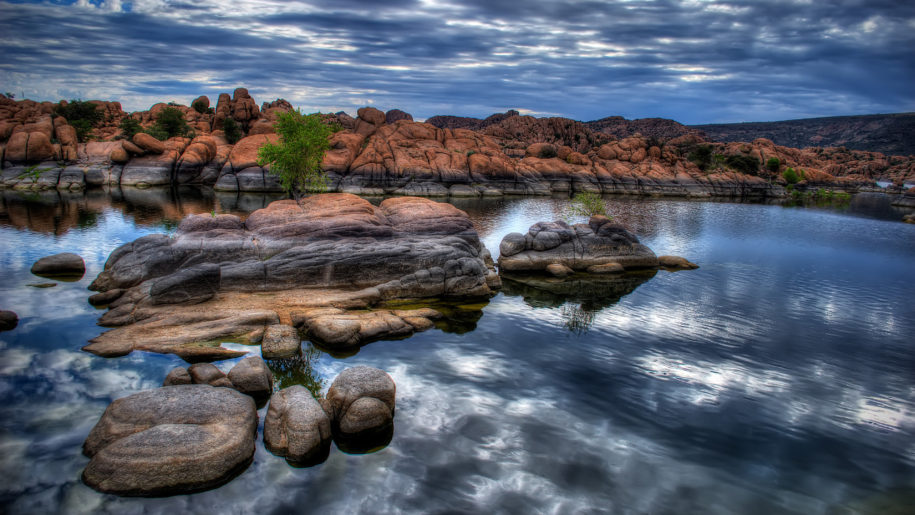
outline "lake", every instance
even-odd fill
[[[88,460],[81,453],[81,443],[111,400],[160,385],[169,369],[186,364],[175,356],[140,353],[106,360],[79,349],[103,330],[94,324],[101,312],[88,304],[88,287],[113,249],[144,234],[172,232],[185,214],[219,212],[245,214],[277,198],[265,195],[240,196],[186,189],[28,194],[0,191],[0,308],[18,312],[19,327],[0,336],[0,511],[12,513],[285,513],[661,513],[752,514],[912,513],[915,500],[915,311],[910,283],[915,279],[915,225],[900,223],[903,212],[881,194],[857,194],[848,204],[792,205],[607,197],[608,211],[658,254],[678,254],[700,265],[699,270],[634,274],[604,284],[563,287],[507,281],[505,289],[487,303],[461,306],[454,322],[403,340],[374,342],[350,356],[332,356],[306,343],[306,359],[271,363],[282,386],[304,382],[323,390],[346,367],[363,364],[385,369],[398,384],[394,437],[385,449],[360,456],[333,449],[324,464],[296,469],[264,450],[261,433],[252,466],[224,487],[197,494],[154,499],[122,498],[96,493],[78,479]],[[564,216],[569,200],[556,197],[453,201],[469,213],[488,248],[496,255],[503,235]],[[30,274],[29,267],[40,257],[69,250],[85,258],[88,273],[80,280],[43,288],[28,285],[49,281]],[[225,372],[238,360],[216,362]]]

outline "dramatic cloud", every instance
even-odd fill
[[[214,95],[245,85],[259,102],[283,97],[306,110],[351,111],[363,105],[404,109],[420,119],[439,114],[482,116],[512,108],[536,115],[558,115],[587,120],[618,114],[630,118],[662,116],[688,123],[776,119],[915,110],[915,3],[853,0],[826,2],[775,0],[635,0],[614,2],[529,0],[396,0],[383,3],[363,0],[265,1],[80,0],[76,2],[0,3],[0,89],[36,99],[93,98],[120,100],[127,110],[147,109],[155,101],[172,100],[186,104],[198,94]]]

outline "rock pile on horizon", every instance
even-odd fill
[[[331,191],[365,194],[398,194],[428,196],[480,196],[510,194],[547,194],[558,191],[587,191],[644,195],[765,197],[785,195],[782,173],[789,167],[805,170],[805,180],[798,187],[828,187],[852,191],[872,186],[877,178],[898,182],[915,181],[915,156],[887,156],[879,153],[835,148],[794,149],[761,138],[751,142],[716,143],[705,140],[702,133],[667,119],[626,120],[615,116],[587,123],[561,118],[536,118],[509,111],[483,120],[437,116],[422,124],[403,111],[363,107],[354,119],[345,113],[324,116],[327,121],[340,124],[344,130],[333,135],[324,163]],[[206,96],[194,99],[191,106],[160,103],[145,111],[126,114],[116,102],[95,102],[103,118],[92,131],[92,142],[77,143],[72,125],[54,113],[56,103],[13,100],[0,96],[0,152],[4,166],[0,178],[0,188],[34,190],[113,185],[142,187],[177,184],[207,184],[224,191],[281,191],[277,178],[257,164],[257,148],[277,138],[272,129],[278,113],[293,109],[283,98],[259,106],[244,87],[220,95],[214,107]],[[120,139],[119,123],[128,116],[147,130],[168,106],[179,110],[195,133],[194,138],[175,137],[162,142],[142,132],[129,139]],[[241,129],[243,137],[233,145],[226,140],[223,128],[230,117]],[[698,150],[709,156],[704,162],[696,159]],[[766,166],[773,158],[779,161],[773,169]]]

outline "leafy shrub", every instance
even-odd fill
[[[699,145],[688,154],[688,160],[697,165],[703,172],[711,164],[712,156],[712,149],[710,145]]]
[[[476,152],[475,150],[469,150],[466,152],[466,156],[469,157],[477,153]]]
[[[148,134],[161,141],[167,140],[169,137],[168,132],[157,124],[153,126],[142,131]]]
[[[258,150],[258,165],[263,166],[271,165],[270,172],[278,176],[281,184],[286,192],[295,195],[300,191],[324,191],[326,187],[326,177],[321,167],[325,153],[330,147],[328,137],[342,128],[338,125],[326,125],[319,113],[304,115],[298,110],[278,114],[274,129],[280,138],[279,144],[267,143]]]
[[[223,129],[226,139],[230,144],[234,144],[241,139],[243,134],[241,128],[233,118],[227,117],[224,121]]]
[[[191,130],[187,123],[183,113],[178,109],[174,107],[167,107],[160,112],[156,119],[156,126],[167,133],[167,138],[178,136],[186,136]]]
[[[725,163],[726,165],[741,173],[749,175],[756,175],[760,164],[758,159],[754,157],[740,154],[727,156]]]
[[[780,160],[776,157],[770,157],[766,163],[766,168],[773,173],[777,173],[779,169],[781,164]]]
[[[789,185],[796,184],[800,180],[799,176],[793,168],[789,167],[782,173],[783,177]]]
[[[85,142],[88,138],[91,132],[92,128],[97,126],[102,119],[103,113],[98,110],[98,106],[88,101],[72,100],[66,105],[59,105],[55,108],[54,113],[67,119],[68,124],[72,126],[76,129],[77,137],[78,141]]]
[[[605,203],[599,194],[591,192],[581,192],[576,194],[572,199],[569,208],[570,213],[573,215],[585,216],[590,217],[596,215],[600,215],[607,216]]]
[[[198,100],[193,102],[191,107],[200,114],[204,114],[208,111],[208,107],[203,100]]]
[[[142,130],[141,124],[134,119],[130,117],[126,117],[119,123],[119,128],[121,131],[123,137],[129,139]]]
[[[540,157],[545,159],[549,158],[553,158],[557,156],[557,152],[554,146],[544,146],[540,152]]]

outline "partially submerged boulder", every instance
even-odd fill
[[[176,367],[170,371],[163,382],[163,386],[168,386],[186,384],[206,384],[211,386],[232,388],[257,400],[264,400],[272,393],[273,385],[273,375],[262,358],[255,356],[250,356],[243,359],[238,363],[226,374],[210,363],[201,363],[195,364],[188,368],[182,367]]]
[[[303,332],[313,341],[329,349],[337,350],[357,347],[376,340],[403,337],[432,328],[435,324],[431,322],[442,317],[441,313],[429,308],[410,310],[397,310],[347,311],[337,308],[329,307],[312,309],[292,313],[293,324],[301,327]]]
[[[331,419],[309,390],[300,385],[296,385],[277,392],[271,397],[264,425],[264,442],[267,449],[275,455],[284,457],[293,464],[303,466],[322,462],[328,455],[332,438]]]
[[[553,265],[553,274],[564,270],[554,265],[561,265],[572,270],[584,270],[597,265],[617,264],[625,269],[658,267],[659,262],[653,251],[639,242],[638,238],[624,227],[613,223],[605,216],[592,216],[588,223],[571,226],[564,221],[548,222],[539,222],[530,227],[528,234],[512,233],[504,237],[500,245],[499,267],[501,272],[542,271]]]
[[[36,275],[49,277],[62,276],[68,276],[81,277],[85,272],[85,263],[79,255],[72,253],[62,253],[44,257],[35,262],[31,268],[31,272]]]
[[[680,256],[675,256],[665,255],[658,258],[660,266],[671,269],[696,269],[700,267],[696,264],[691,262]]]
[[[8,331],[14,329],[18,324],[18,317],[16,313],[12,311],[4,310],[0,310],[0,331]]]
[[[285,324],[277,324],[266,327],[261,344],[262,356],[268,359],[286,358],[291,357],[299,352],[301,344],[301,340],[296,328]]]
[[[346,369],[337,376],[327,393],[326,398],[333,413],[334,427],[342,438],[364,438],[387,429],[393,422],[395,405],[396,387],[390,376],[380,369],[364,366],[357,366]]]
[[[99,320],[99,325],[118,327],[93,339],[85,350],[107,356],[122,355],[136,349],[175,353],[192,361],[204,355],[223,356],[217,342],[230,340],[258,344],[267,334],[269,350],[275,341],[267,329],[276,324],[290,325],[291,313],[306,308],[359,305],[364,307],[386,300],[401,298],[490,296],[500,283],[492,261],[466,213],[449,204],[413,197],[386,199],[378,207],[352,194],[323,194],[296,201],[278,201],[251,214],[245,221],[231,215],[192,215],[183,220],[174,236],[149,235],[115,249],[89,289],[102,292],[120,289],[125,291]],[[410,315],[386,317],[400,328],[385,333],[394,336],[428,328],[430,323]],[[359,322],[358,340],[343,339],[341,343],[351,347],[383,333]]]
[[[82,476],[84,483],[101,492],[127,496],[159,496],[189,493],[219,486],[243,471],[250,463],[254,454],[258,417],[253,399],[231,389],[199,385],[180,385],[164,387],[135,394],[116,400],[108,407],[83,444],[83,453],[91,458]]]

